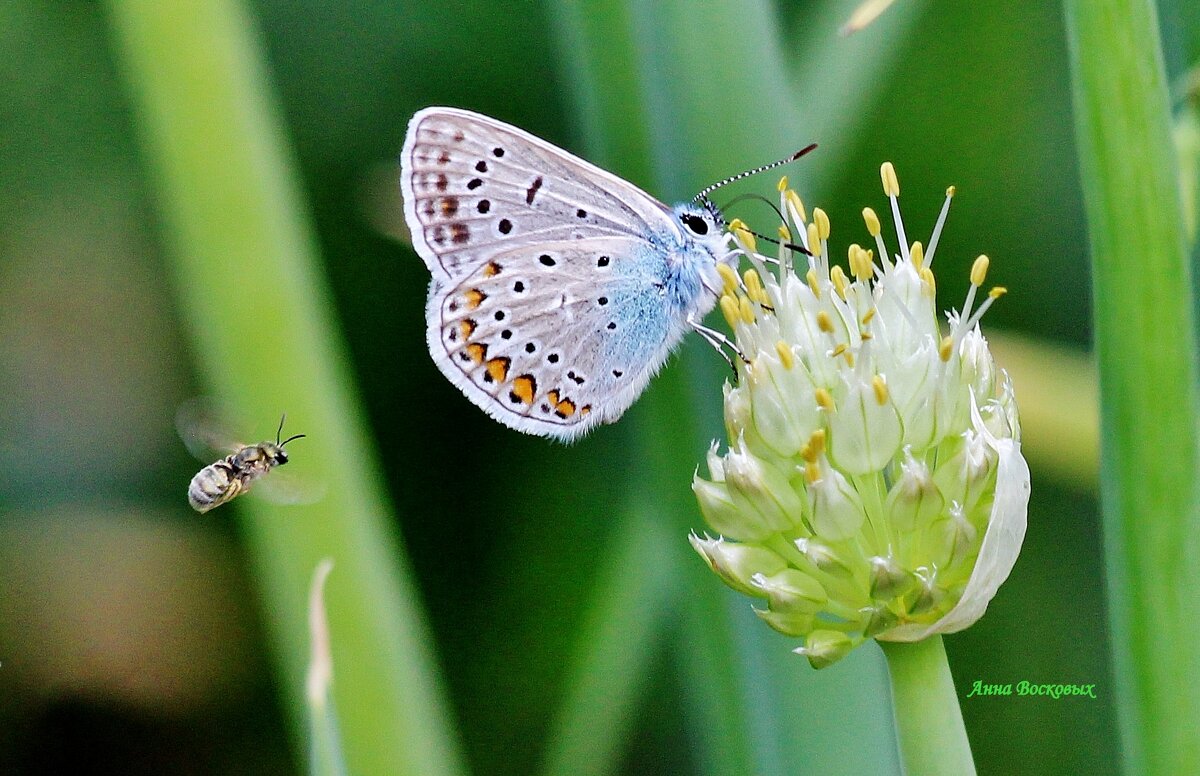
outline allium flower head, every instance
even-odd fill
[[[866,638],[907,642],[966,628],[979,618],[1015,563],[1025,532],[1030,473],[1020,451],[1018,413],[1007,374],[997,370],[977,323],[1004,288],[995,288],[976,306],[989,266],[985,255],[975,260],[964,305],[939,326],[932,263],[954,190],[949,191],[927,247],[908,241],[898,207],[899,184],[890,162],[880,169],[899,244],[898,254],[889,253],[878,217],[869,207],[862,212],[873,246],[849,245],[847,271],[829,259],[830,219],[818,208],[809,220],[797,194],[780,181],[783,247],[777,260],[757,253],[754,236],[737,220],[729,228],[754,267],[740,277],[724,265],[721,309],[734,332],[741,359],[736,385],[726,385],[724,395],[728,449],[720,455],[715,442],[708,456],[709,479],[696,476],[693,485],[706,521],[719,538],[691,536],[693,546],[728,585],[763,602],[755,610],[774,630],[806,640],[799,649],[817,668],[833,663]],[[802,243],[811,257],[787,249],[788,243]]]

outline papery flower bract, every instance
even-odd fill
[[[869,207],[862,212],[875,248],[849,246],[849,272],[828,260],[829,218],[817,208],[809,222],[799,197],[781,181],[782,245],[778,260],[756,253],[754,238],[739,220],[729,225],[732,238],[754,266],[741,277],[722,265],[724,289],[720,304],[743,357],[736,386],[726,385],[724,401],[729,450],[720,456],[715,445],[708,455],[709,480],[696,476],[693,486],[708,524],[723,538],[692,538],[693,546],[728,585],[767,604],[755,612],[774,629],[806,641],[797,651],[818,668],[834,663],[867,638],[907,642],[963,629],[979,618],[1014,564],[1024,536],[1030,485],[1028,468],[1021,454],[1018,414],[1007,374],[997,370],[977,323],[1004,288],[993,289],[976,309],[976,297],[985,280],[990,260],[980,255],[972,268],[968,293],[961,311],[947,313],[945,330],[939,325],[931,265],[954,191],[950,188],[928,246],[908,242],[898,207],[899,185],[890,162],[880,169],[899,241],[899,253],[889,254],[878,217]],[[792,250],[796,235],[810,256]]]

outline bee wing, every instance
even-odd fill
[[[305,505],[318,502],[326,495],[327,483],[281,467],[277,467],[253,482],[253,493],[271,503],[278,505]]]
[[[209,463],[224,457],[245,446],[232,431],[230,410],[210,397],[195,397],[182,403],[176,413],[176,430],[188,450],[199,460]]]

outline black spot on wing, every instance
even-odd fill
[[[539,175],[529,186],[526,192],[526,202],[528,205],[532,205],[538,191],[541,187],[543,183],[543,178]]]

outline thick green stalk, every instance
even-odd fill
[[[325,496],[317,503],[278,508],[248,497],[206,519],[221,519],[236,511],[245,519],[245,536],[300,757],[307,750],[302,699],[307,648],[306,591],[319,558],[332,557],[339,568],[326,596],[336,683],[334,691],[349,769],[353,772],[449,776],[462,770],[430,652],[430,640],[408,572],[390,529],[393,520],[354,392],[308,224],[251,22],[238,0],[109,0],[116,47],[128,81],[150,170],[156,182],[178,299],[206,389],[261,426],[242,430],[251,440],[271,436],[280,411],[287,409],[289,430],[309,435],[293,444],[289,470],[322,482]]]
[[[1128,773],[1200,773],[1200,600],[1194,593],[1200,586],[1200,512],[1197,508],[1197,376],[1191,275],[1186,252],[1175,160],[1170,138],[1170,115],[1155,7],[1149,0],[1065,0],[1081,175],[1092,249],[1096,340],[1101,386],[1102,494],[1118,710]]]
[[[891,683],[896,732],[905,773],[909,776],[971,776],[975,769],[941,635],[936,635],[914,643],[879,642],[887,660]]]

